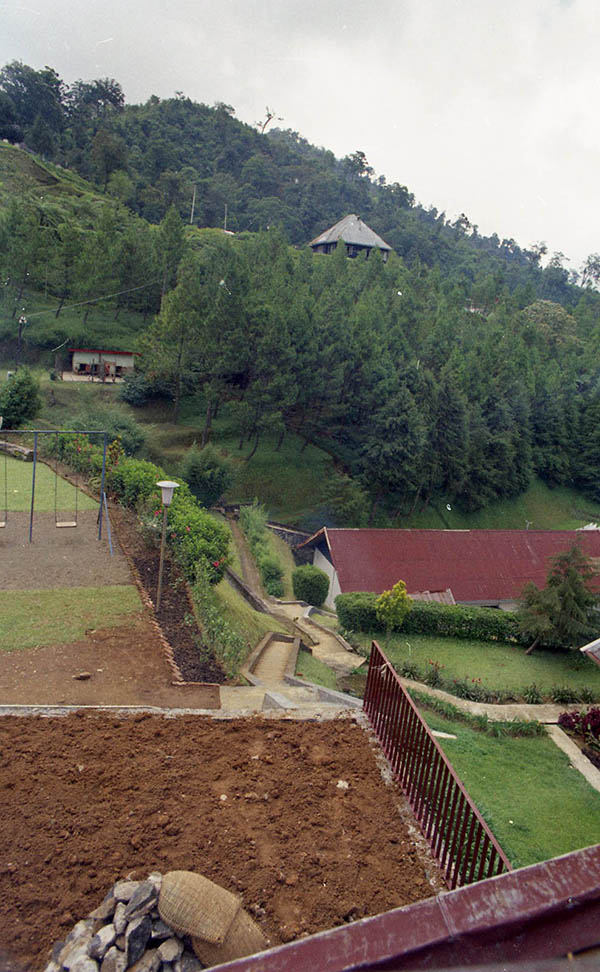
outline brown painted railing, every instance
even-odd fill
[[[511,870],[511,865],[469,796],[460,780],[377,642],[373,642],[363,706],[394,774],[402,789],[451,889]]]

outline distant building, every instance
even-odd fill
[[[354,213],[345,217],[311,241],[309,245],[315,253],[323,253],[327,254],[335,250],[339,240],[344,241],[348,257],[355,257],[366,250],[368,255],[372,249],[376,248],[381,251],[384,262],[387,260],[392,248]]]
[[[333,608],[337,594],[359,591],[378,593],[391,589],[398,580],[404,580],[408,591],[415,599],[514,609],[525,583],[532,580],[538,587],[545,587],[550,557],[566,551],[577,542],[584,553],[596,563],[600,562],[600,531],[501,530],[348,529],[323,528],[298,547],[313,552],[313,563],[326,572],[330,579],[330,589],[325,606]]]
[[[113,380],[123,378],[126,374],[134,372],[134,360],[138,352],[100,349],[68,348],[71,355],[71,370],[74,376]]]

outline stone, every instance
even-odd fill
[[[70,942],[67,942],[59,954],[58,961],[61,966],[69,972],[73,964],[80,958],[88,958],[88,952],[89,938],[85,937],[81,937]]]
[[[174,931],[165,923],[160,919],[153,921],[152,930],[152,939],[166,939],[171,937]]]
[[[98,963],[93,959],[88,956],[77,959],[75,963],[71,967],[70,972],[98,972]]]
[[[118,936],[122,935],[125,930],[127,924],[127,920],[125,916],[126,906],[125,902],[118,902],[115,909],[113,917],[113,923],[116,933]]]
[[[139,885],[130,899],[127,904],[125,914],[128,920],[142,916],[152,910],[158,899],[158,892],[155,884],[149,881],[143,881]]]
[[[128,960],[129,966],[134,965],[142,955],[150,938],[152,928],[152,924],[149,917],[147,915],[137,918],[130,922],[125,932],[126,946],[125,950],[128,956]]]
[[[101,904],[93,911],[90,914],[90,918],[106,920],[112,917],[116,904],[116,900],[111,891],[105,898]]]
[[[153,872],[149,875],[147,880],[154,884],[159,893],[162,883],[162,874],[159,872]]]
[[[112,946],[105,955],[99,972],[124,972],[127,968],[127,955],[114,946]]]
[[[82,671],[75,674],[71,677],[76,680],[88,680],[92,678],[92,673],[86,671]]]
[[[203,965],[193,953],[186,949],[179,960],[175,964],[176,972],[200,972],[204,967]]]
[[[56,962],[52,961],[47,964],[43,972],[61,972],[61,966]]]
[[[88,918],[77,922],[65,940],[66,944],[90,935],[93,924],[93,919]]]
[[[162,962],[172,963],[183,953],[183,943],[179,940],[173,937],[162,942],[158,949]]]
[[[57,941],[53,946],[50,958],[52,963],[60,964],[59,960],[59,956],[66,943],[65,941]]]
[[[106,953],[109,947],[113,945],[117,936],[114,924],[107,924],[102,927],[93,937],[88,947],[88,953],[91,958],[101,960]]]
[[[116,883],[113,889],[113,894],[116,900],[119,901],[128,902],[136,891],[140,882],[136,881],[121,881]]]
[[[128,968],[128,972],[158,972],[161,966],[161,960],[157,950],[150,949],[146,951],[136,963]]]

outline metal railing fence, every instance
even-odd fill
[[[451,889],[511,870],[511,865],[404,687],[399,677],[377,643],[373,641],[363,707],[393,772],[401,787]]]

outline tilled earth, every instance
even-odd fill
[[[110,885],[121,876],[143,877],[153,870],[187,869],[198,871],[240,895],[274,944],[429,897],[440,878],[407,829],[401,797],[381,780],[369,734],[352,720],[321,723],[292,723],[258,718],[224,722],[190,716],[171,719],[143,713],[127,718],[79,712],[66,718],[2,717],[0,730],[0,970],[41,970],[53,943],[66,935],[74,923],[99,904]]]

